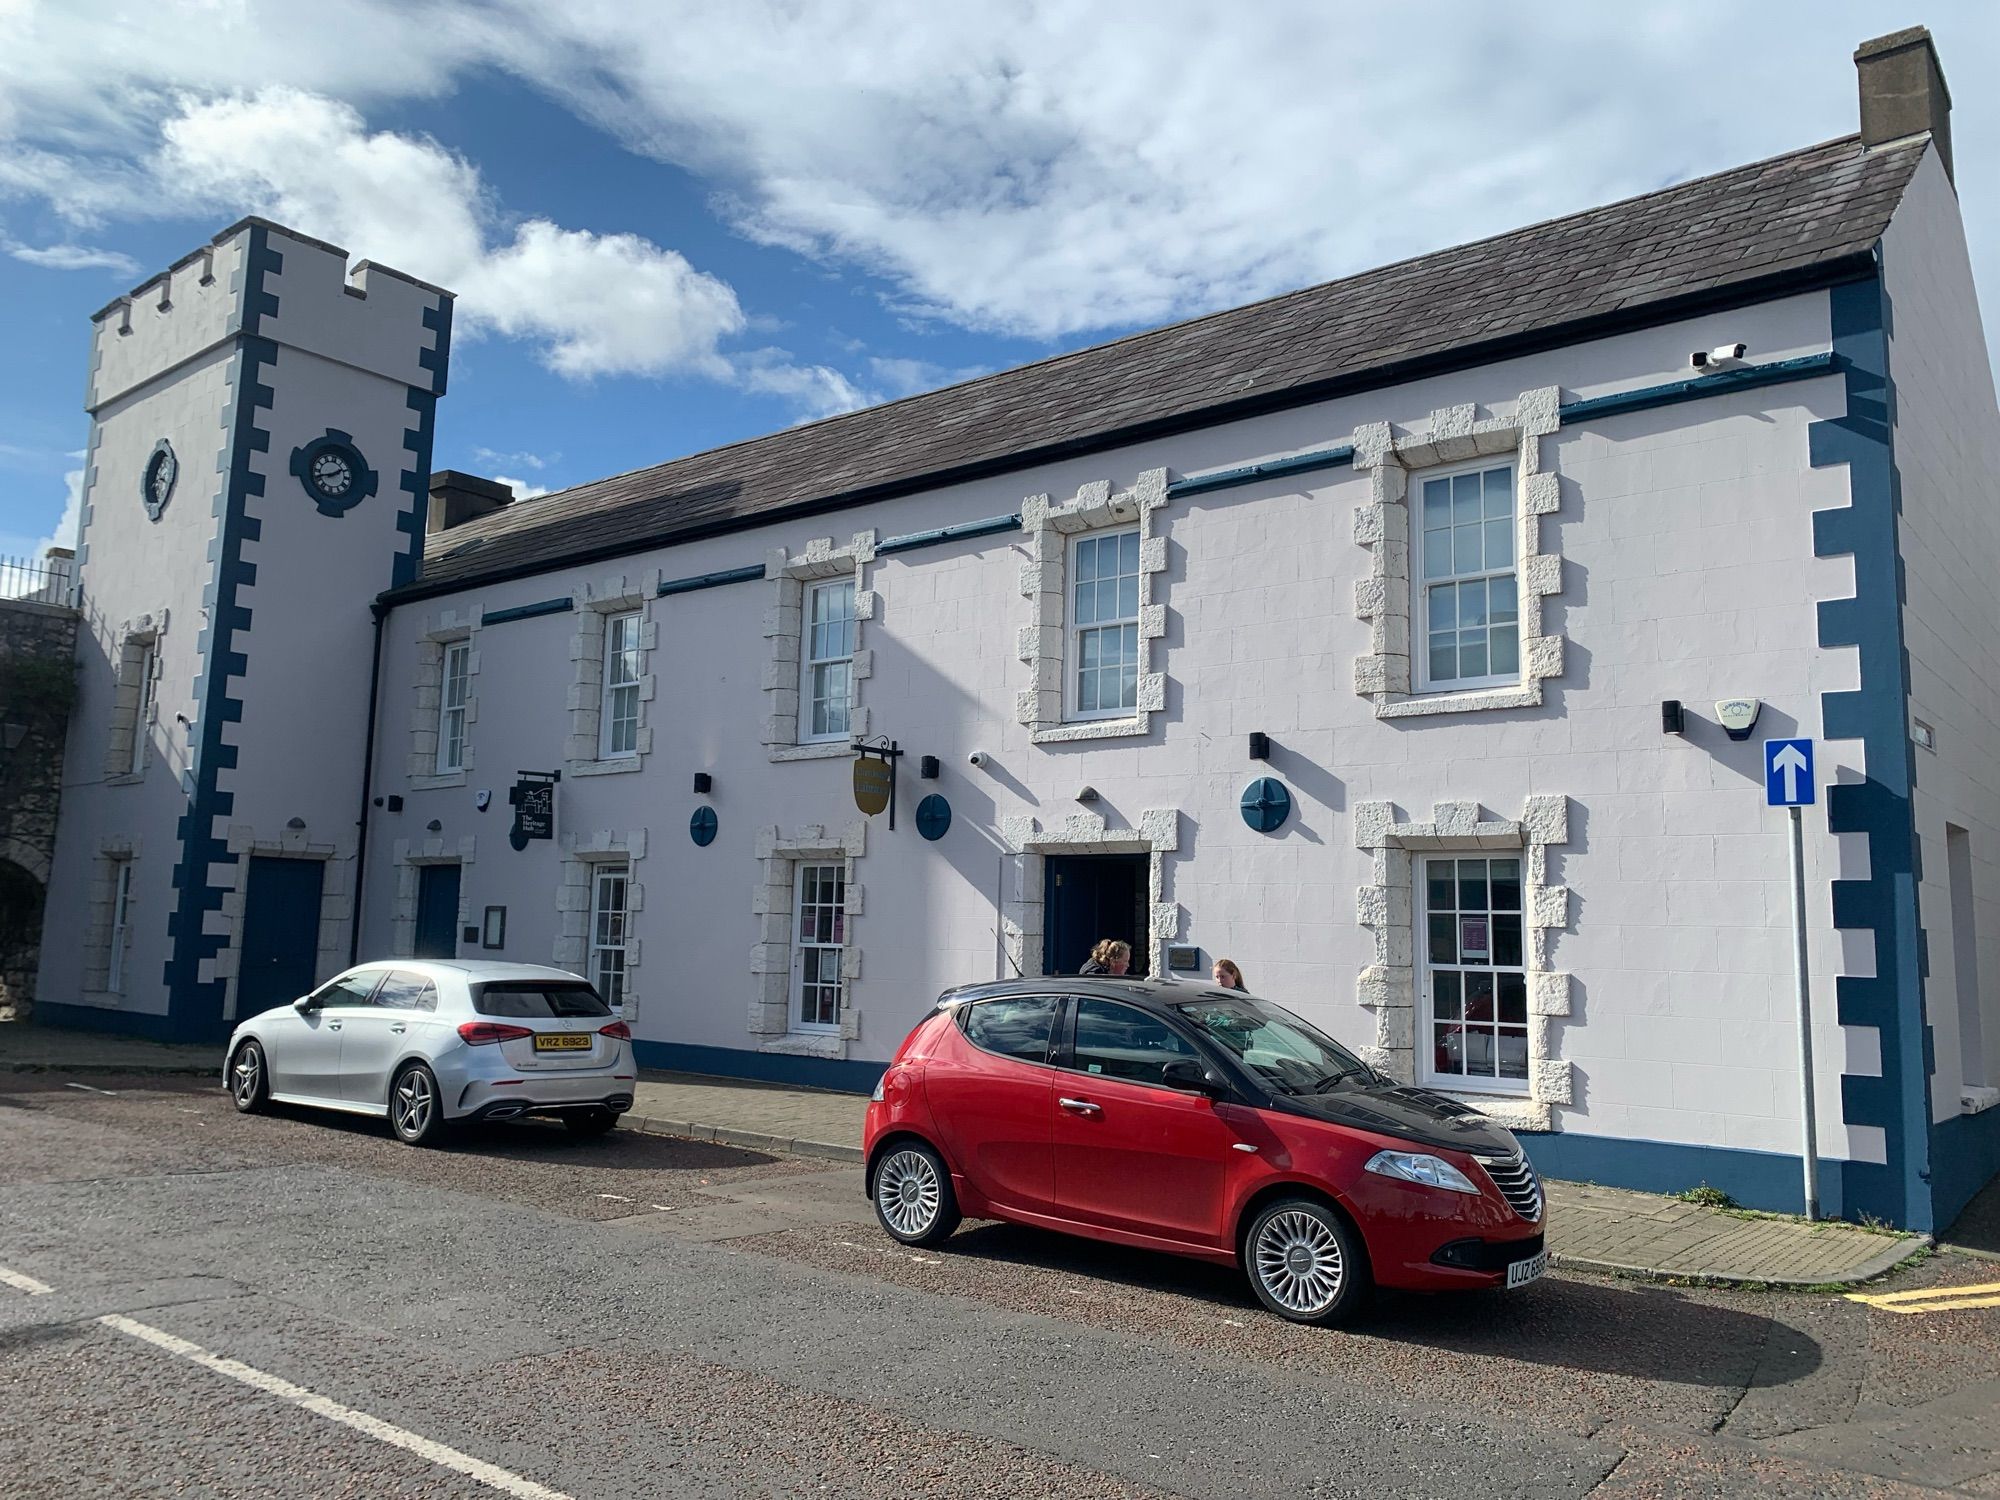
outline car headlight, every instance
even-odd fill
[[[1420,1185],[1478,1196],[1480,1190],[1464,1173],[1440,1157],[1429,1154],[1384,1150],[1375,1154],[1365,1165],[1366,1171]]]
[[[886,1072],[877,1082],[871,1094],[871,1102],[882,1102],[884,1098],[884,1093],[886,1078]]]

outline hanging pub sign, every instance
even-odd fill
[[[870,817],[888,809],[892,831],[895,826],[896,763],[903,753],[894,741],[873,747],[857,740],[854,745],[855,757],[852,780],[854,799],[858,809]]]
[[[522,771],[509,793],[509,803],[515,810],[515,818],[509,834],[510,846],[518,851],[524,850],[530,841],[553,839],[555,831],[555,787],[561,776],[560,771],[544,773]]]

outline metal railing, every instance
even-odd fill
[[[75,558],[66,551],[57,550],[37,559],[0,556],[0,601],[21,600],[74,607],[78,603]]]

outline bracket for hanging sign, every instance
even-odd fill
[[[518,771],[516,781],[509,791],[509,803],[515,810],[515,818],[509,833],[509,845],[517,851],[524,850],[530,841],[552,839],[555,831],[555,786],[561,779],[561,770],[549,772]]]
[[[855,755],[853,771],[853,790],[857,808],[869,817],[887,808],[889,815],[889,830],[895,830],[895,796],[897,777],[897,763],[904,753],[895,741],[885,739],[874,746],[858,738],[852,745]]]

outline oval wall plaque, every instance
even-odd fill
[[[919,833],[927,840],[935,841],[943,837],[950,827],[952,814],[948,800],[940,794],[930,794],[922,799],[916,810],[916,822]]]
[[[690,819],[690,837],[697,847],[706,847],[713,842],[717,834],[719,823],[718,816],[713,808],[704,805],[694,811]]]

